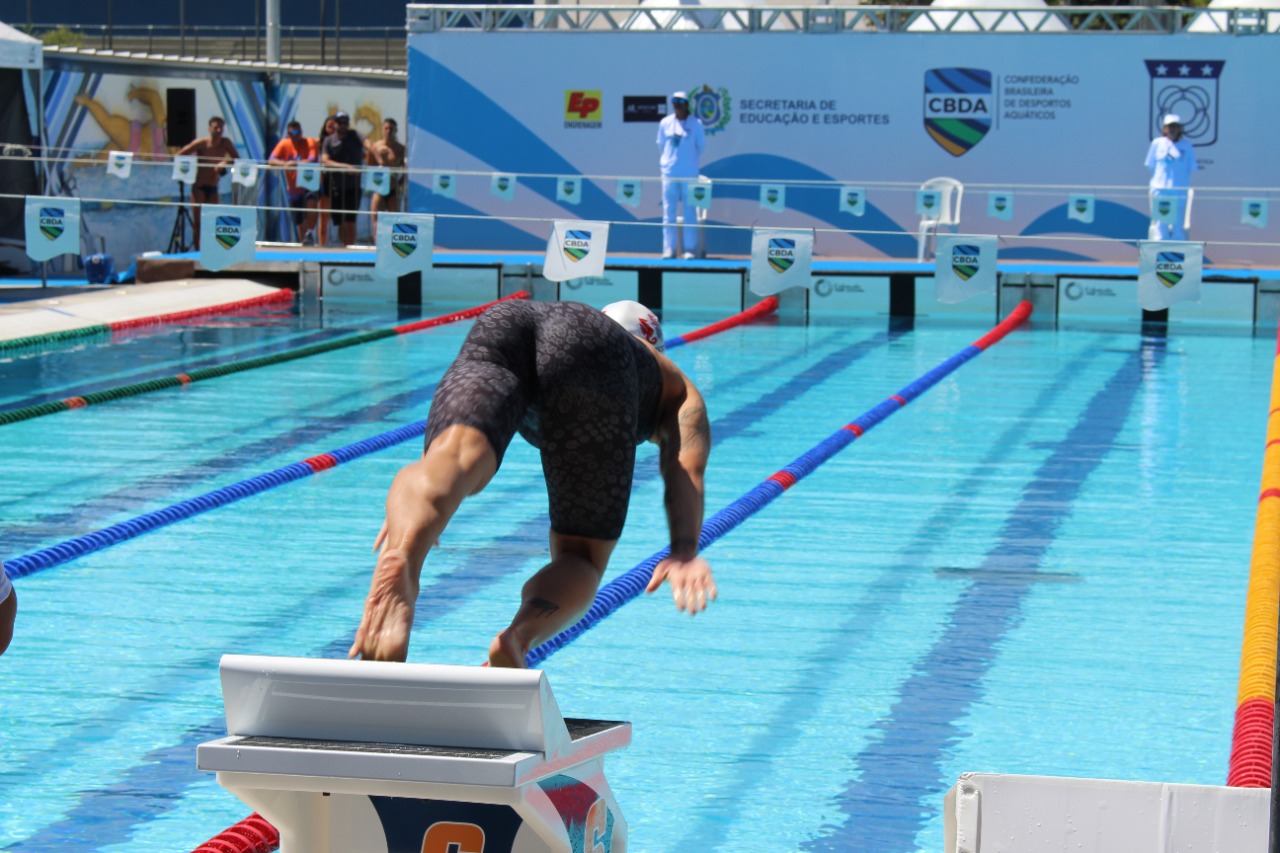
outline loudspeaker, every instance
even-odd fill
[[[190,88],[167,88],[166,93],[166,111],[167,115],[166,140],[169,147],[182,147],[196,138],[196,117],[195,90]]]

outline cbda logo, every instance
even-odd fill
[[[575,263],[586,257],[590,251],[590,242],[592,235],[590,231],[580,230],[569,230],[563,241],[563,252],[570,261]]]
[[[231,249],[239,243],[241,238],[241,218],[237,216],[216,216],[215,231],[216,241],[225,249]]]
[[[926,70],[924,85],[924,123],[927,133],[945,150],[957,158],[965,154],[983,139],[992,126],[992,111],[995,105],[992,96],[992,76],[989,70],[970,68],[942,68]]]
[[[695,86],[690,91],[690,112],[699,119],[708,135],[713,135],[726,128],[731,116],[731,102],[728,90],[722,87],[715,89],[705,84],[700,87]]]
[[[1164,286],[1171,288],[1175,286],[1183,279],[1184,271],[1185,254],[1180,252],[1157,252],[1156,270],[1157,278]]]
[[[48,240],[55,241],[65,232],[65,209],[50,207],[41,207],[39,213],[39,230]]]
[[[767,250],[767,257],[769,265],[773,270],[779,273],[784,273],[792,267],[795,261],[795,252],[796,240],[786,238],[770,238]]]
[[[406,258],[414,252],[418,246],[418,225],[410,223],[395,223],[392,227],[390,238],[392,248],[399,257]]]
[[[953,245],[951,262],[952,270],[956,276],[966,281],[973,277],[980,269],[980,248],[976,245],[959,245]]]

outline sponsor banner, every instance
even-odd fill
[[[80,254],[80,200],[76,198],[66,198],[27,196],[25,202],[25,231],[27,255],[35,261],[45,261],[62,254]]]
[[[1006,221],[1012,220],[1013,215],[1013,194],[1009,192],[998,192],[994,191],[988,193],[987,213],[989,217]]]
[[[644,96],[623,96],[623,114],[623,123],[638,122],[656,123],[666,116],[668,107],[666,95],[646,95]]]
[[[950,304],[958,303],[977,295],[995,295],[997,283],[997,238],[993,236],[963,235],[939,235],[937,239],[937,246],[935,258],[935,275],[936,297],[939,302]]]
[[[783,212],[785,208],[786,186],[777,184],[762,184],[760,190],[759,202],[761,208],[776,212]]]
[[[375,238],[376,246],[375,266],[379,272],[398,277],[413,272],[425,272],[431,269],[434,244],[434,216],[385,212],[379,214]]]
[[[637,207],[640,203],[641,197],[641,182],[634,179],[618,179],[615,198],[620,203],[633,208]]]
[[[1241,204],[1241,222],[1260,229],[1266,227],[1268,223],[1268,199],[1262,198],[1244,198]]]
[[[1092,194],[1072,194],[1069,196],[1067,213],[1068,219],[1088,224],[1094,222],[1095,198]]]
[[[767,296],[795,286],[809,287],[813,282],[811,271],[814,234],[811,230],[792,230],[755,228],[752,233],[752,256],[750,274],[750,289],[758,295]]]
[[[861,217],[865,214],[866,204],[866,191],[863,187],[843,186],[839,188],[839,211]]]
[[[391,174],[389,169],[384,167],[366,167],[363,171],[363,190],[376,194],[385,196],[389,194],[391,189]]]
[[[120,179],[124,180],[130,178],[133,161],[133,153],[128,151],[119,151],[113,150],[108,153],[107,166],[107,173]]]
[[[927,219],[937,219],[941,214],[942,193],[937,190],[929,190],[921,189],[916,191],[915,197],[916,201],[915,208],[918,215]]]
[[[1180,205],[1178,196],[1153,194],[1150,198],[1151,218],[1154,222],[1174,227],[1177,223]]]
[[[437,196],[451,199],[455,198],[457,186],[457,175],[453,173],[441,172],[433,174],[432,181],[432,192]]]
[[[494,174],[491,179],[491,194],[509,202],[514,199],[517,179],[515,175],[507,174]]]
[[[296,168],[297,172],[296,177],[297,186],[303,189],[314,192],[319,192],[321,185],[321,170],[319,165],[314,163],[299,163]]]
[[[1182,301],[1199,301],[1203,262],[1203,243],[1178,241],[1139,241],[1138,302],[1145,311],[1159,311]]]
[[[173,158],[172,179],[177,182],[188,185],[193,185],[197,171],[197,158],[193,155],[180,155]]]
[[[257,207],[229,205],[212,205],[204,204],[201,210],[200,243],[200,265],[208,271],[219,271],[237,263],[254,261],[255,256],[255,246],[257,235]]]
[[[583,277],[603,277],[607,247],[609,224],[604,222],[556,220],[553,225],[546,252],[543,275],[549,281],[561,282]]]
[[[564,128],[569,129],[599,129],[602,125],[602,92],[598,90],[565,90]]]
[[[556,201],[570,204],[577,204],[581,198],[582,188],[581,189],[582,181],[580,177],[561,177],[557,179]]]
[[[238,184],[248,187],[252,187],[256,185],[258,178],[258,166],[255,161],[241,159],[237,159],[233,163],[231,170],[232,182]]]
[[[705,210],[709,210],[713,199],[713,185],[710,180],[700,179],[698,181],[691,183],[688,189],[689,198],[694,207]]]

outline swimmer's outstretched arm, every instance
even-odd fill
[[[684,394],[679,406],[671,415],[663,417],[654,435],[659,445],[659,465],[665,485],[664,500],[670,533],[671,555],[658,564],[646,591],[652,593],[665,581],[669,582],[676,607],[693,615],[705,609],[708,603],[716,598],[717,590],[709,564],[697,554],[704,510],[704,478],[711,447],[710,429],[702,396],[688,378],[683,376]]]
[[[387,495],[384,529],[377,538],[382,545],[361,620],[348,656],[379,660],[406,660],[423,562],[463,499],[485,487],[497,469],[496,456],[482,432],[459,424],[443,431],[434,439],[422,458],[400,469]]]

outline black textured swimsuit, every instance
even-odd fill
[[[620,538],[627,513],[637,445],[649,439],[654,429],[661,395],[661,375],[654,353],[600,311],[580,303],[508,301],[493,306],[477,319],[457,358],[438,385],[426,424],[425,447],[446,427],[462,423],[480,430],[487,438],[501,464],[507,446],[517,431],[533,446],[539,448],[548,490],[551,528],[558,533],[608,540]]]

